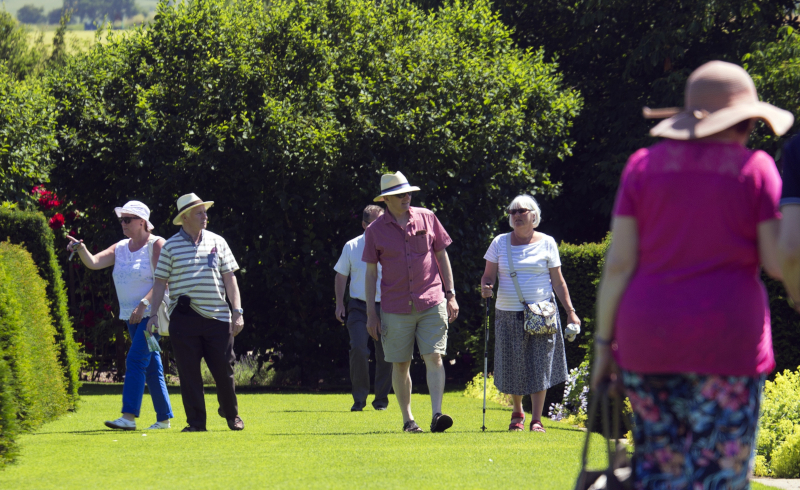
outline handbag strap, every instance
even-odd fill
[[[516,290],[520,302],[524,305],[526,304],[517,278],[517,274],[514,268],[511,249],[511,233],[506,234],[506,247],[509,272]]]
[[[591,435],[591,425],[594,420],[598,399],[602,398],[602,424],[603,436],[606,443],[608,458],[608,469],[613,471],[614,455],[611,445],[611,440],[609,436],[609,414],[608,385],[604,383],[592,396],[590,402],[587,421],[587,431],[581,458],[581,475],[586,468],[587,464],[589,446]],[[615,411],[614,418],[614,429],[618,434],[619,426],[619,416],[618,411]],[[618,408],[615,401],[615,408]]]

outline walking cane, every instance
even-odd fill
[[[489,308],[490,298],[485,298],[485,306],[486,310],[485,317],[485,340],[484,363],[483,382],[484,380],[483,399],[483,423],[481,428],[482,432],[486,430],[485,424],[486,408],[486,391],[488,371],[488,351],[489,329]]]

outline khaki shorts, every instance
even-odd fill
[[[447,317],[446,300],[439,304],[420,312],[412,305],[412,312],[408,314],[394,314],[381,310],[381,332],[385,361],[390,362],[406,362],[412,360],[414,340],[416,340],[420,355],[435,353],[446,355],[448,321]]]

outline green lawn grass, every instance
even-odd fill
[[[458,488],[503,488],[517,484],[540,489],[572,489],[577,475],[584,432],[562,423],[544,421],[547,433],[510,433],[506,430],[511,411],[492,403],[487,412],[487,433],[481,433],[481,400],[449,392],[445,397],[445,411],[453,416],[455,425],[443,435],[426,432],[430,417],[429,396],[413,395],[412,408],[426,434],[406,434],[401,431],[402,419],[393,398],[387,411],[350,412],[351,396],[343,394],[239,394],[240,412],[247,425],[242,433],[229,431],[224,420],[215,415],[208,420],[208,433],[179,433],[185,422],[179,393],[172,393],[171,399],[176,416],[171,430],[122,432],[105,429],[103,421],[119,417],[121,386],[85,385],[79,409],[20,439],[21,453],[17,461],[0,473],[0,488],[16,489],[123,488],[348,488],[356,486],[391,488],[430,485]],[[143,428],[156,421],[151,402],[146,393],[138,425]],[[591,462],[599,468],[604,460],[601,439],[594,435]],[[207,395],[206,402],[212,414],[217,409],[215,395]]]

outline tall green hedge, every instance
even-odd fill
[[[0,359],[0,383],[3,389],[0,398],[0,462],[7,462],[13,454],[13,440],[20,431],[30,431],[66,412],[71,406],[65,387],[66,383],[58,359],[58,347],[47,296],[47,282],[37,274],[37,267],[30,253],[20,246],[0,241]]]
[[[57,261],[54,246],[54,235],[42,213],[0,209],[0,239],[7,240],[14,244],[24,244],[25,249],[30,253],[38,269],[38,274],[45,282],[47,303],[55,330],[54,334],[58,352],[58,359],[61,365],[68,395],[73,408],[78,396],[80,365],[78,350],[73,334],[73,329],[67,308],[67,296],[61,269]]]
[[[568,287],[573,305],[582,321],[582,332],[573,343],[567,342],[565,346],[567,358],[568,368],[572,369],[578,366],[585,358],[594,329],[594,322],[596,294],[601,273],[603,259],[610,242],[610,233],[602,243],[586,243],[579,245],[563,243],[559,247],[559,253],[562,264],[562,274]],[[562,319],[566,319],[566,313],[560,303]]]
[[[236,340],[242,351],[276,352],[276,369],[301,368],[303,381],[314,384],[347,365],[347,337],[334,327],[334,265],[346,241],[361,233],[359,213],[378,194],[381,173],[401,171],[420,189],[412,204],[434,210],[454,240],[449,250],[462,311],[453,329],[449,349],[461,367],[470,342],[483,350],[479,328],[482,312],[478,290],[485,240],[494,235],[505,205],[522,190],[546,199],[560,190],[548,172],[570,153],[571,122],[582,106],[579,94],[561,83],[558,65],[541,50],[519,50],[487,0],[452,3],[430,15],[407,0],[233,0],[160,2],[154,21],[145,29],[113,35],[51,76],[50,85],[59,105],[57,163],[51,175],[54,190],[81,210],[98,210],[82,221],[81,237],[102,250],[119,237],[111,209],[135,198],[150,205],[157,234],[168,237],[178,229],[171,223],[176,197],[191,191],[217,204],[210,210],[209,230],[225,236],[241,268],[239,283],[249,325]]]

